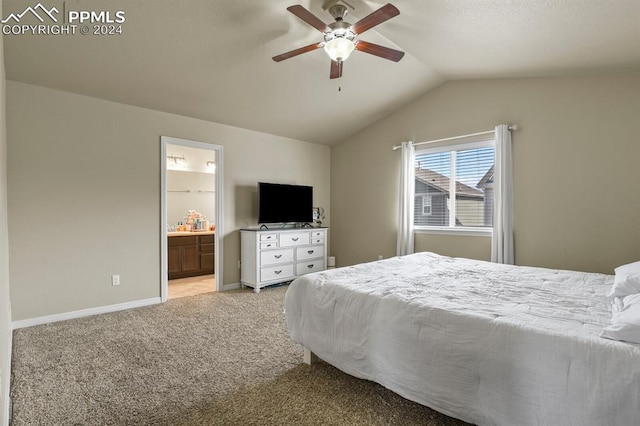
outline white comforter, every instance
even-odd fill
[[[351,375],[375,381],[405,397],[462,420],[483,425],[640,425],[640,346],[605,339],[598,336],[611,317],[610,300],[605,296],[613,281],[613,276],[529,267],[518,267],[465,259],[444,257],[429,252],[412,255],[306,275],[294,281],[287,291],[285,302],[286,319],[291,338],[309,349],[319,357]]]

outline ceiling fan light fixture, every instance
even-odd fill
[[[363,18],[352,25],[344,20],[348,8],[344,5],[351,6],[344,0],[326,0],[324,8],[329,7],[329,11],[336,21],[328,25],[300,4],[291,6],[286,9],[300,19],[323,34],[324,41],[312,44],[277,55],[272,58],[276,63],[323,47],[331,60],[330,79],[334,79],[342,77],[343,62],[356,50],[385,59],[397,62],[404,56],[404,52],[364,41],[358,38],[362,33],[400,14],[396,7],[389,3]],[[337,4],[341,2],[346,4]]]
[[[351,53],[355,49],[355,45],[353,41],[347,38],[343,37],[336,37],[326,42],[324,46],[324,50],[332,60],[337,62],[341,62],[347,59]]]

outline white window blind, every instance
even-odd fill
[[[475,229],[492,227],[493,211],[493,174],[495,151],[493,140],[475,143],[427,149],[416,151],[415,174],[415,208],[414,223],[416,227],[453,229],[470,228]]]

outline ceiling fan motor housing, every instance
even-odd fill
[[[336,21],[327,25],[331,30],[324,33],[324,39],[326,43],[336,38],[344,38],[352,42],[357,35],[350,29],[351,24],[344,21],[348,11],[347,7],[342,4],[335,4],[329,8],[329,12]]]
[[[341,4],[336,4],[331,7],[330,6],[329,12],[336,21],[343,21],[346,16],[348,12],[348,10],[346,6]]]
[[[349,40],[353,41],[356,35],[351,29],[351,24],[347,22],[341,20],[330,24],[327,26],[332,30],[324,33],[324,37],[325,43],[335,38],[345,38]]]

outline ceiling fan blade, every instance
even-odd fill
[[[360,40],[356,43],[355,48],[357,50],[374,55],[379,57],[397,62],[401,60],[405,53],[404,52],[393,49],[375,44]]]
[[[309,11],[300,5],[295,5],[287,8],[287,10],[308,24],[315,28],[321,32],[325,32],[330,31],[330,28],[323,22]]]
[[[321,47],[324,43],[315,43],[310,45],[299,48],[282,54],[275,56],[272,58],[275,62],[279,62],[286,59],[311,51],[315,50]]]
[[[331,61],[331,64],[330,79],[333,79],[340,78],[342,75],[343,62]]]
[[[400,13],[398,9],[391,4],[386,4],[386,5],[375,11],[369,15],[357,22],[351,26],[351,30],[356,34],[361,34],[366,31],[396,16]]]

